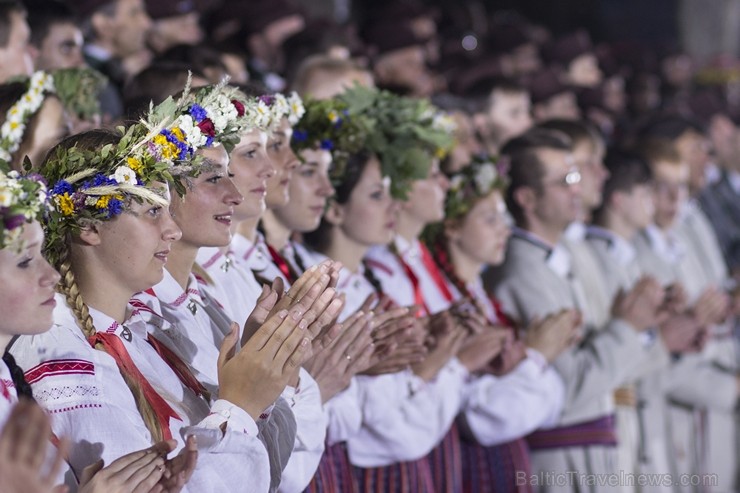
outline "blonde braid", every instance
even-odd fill
[[[71,263],[69,248],[65,246],[60,253],[58,269],[61,276],[61,280],[58,286],[59,291],[65,295],[67,303],[71,308],[84,335],[87,339],[97,333],[91,316],[77,285]],[[144,422],[152,437],[152,444],[164,440],[163,430],[151,404],[146,398],[141,387],[133,376],[123,370],[119,364],[119,369],[124,380],[131,391],[135,400],[137,408]],[[99,343],[94,346],[97,350],[105,351],[104,347]]]

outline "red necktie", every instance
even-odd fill
[[[287,262],[278,251],[268,244],[267,245],[268,249],[271,256],[274,262],[285,277],[289,283],[293,283],[295,280],[291,274],[291,270]]]
[[[206,388],[199,382],[181,359],[171,350],[152,335],[148,333],[147,341],[169,366],[178,377],[183,384],[197,395],[210,401],[210,394]]]
[[[414,293],[414,301],[415,305],[419,306],[419,312],[415,313],[417,317],[430,313],[425,303],[418,278],[411,268],[403,259],[401,255],[397,254],[397,257],[403,268],[407,277],[412,284]]]
[[[444,297],[449,302],[454,302],[454,297],[447,284],[438,266],[426,246],[422,243],[419,243],[420,247],[423,264]]]
[[[152,407],[162,430],[164,438],[168,440],[172,438],[170,427],[170,418],[181,420],[180,416],[171,407],[155,390],[141,373],[134,363],[125,347],[117,335],[110,333],[105,333],[99,332],[88,338],[88,342],[95,348],[97,344],[101,344],[109,355],[113,357],[121,370],[135,380],[137,384],[141,387],[144,397]]]

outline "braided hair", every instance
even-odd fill
[[[474,295],[470,291],[467,285],[457,274],[453,265],[447,242],[444,234],[439,234],[434,240],[426,242],[432,254],[433,259],[435,263],[445,275],[448,279],[463,296],[473,299]]]
[[[379,280],[370,266],[366,259],[363,259],[362,262],[364,272],[363,274],[366,280],[371,284],[375,291],[379,296],[383,296],[383,289],[381,284]]]
[[[10,371],[12,380],[16,390],[18,397],[24,396],[34,401],[31,385],[25,380],[24,372],[17,364],[14,358],[7,349],[3,355],[2,359]]]
[[[96,329],[88,308],[79,289],[72,264],[70,246],[72,238],[67,236],[54,258],[50,259],[62,277],[56,289],[63,295],[85,337],[90,338],[96,334]],[[144,422],[151,434],[153,442],[158,442],[164,439],[164,433],[151,403],[146,399],[143,389],[133,376],[119,364],[119,369],[123,378],[133,395],[138,410]],[[62,146],[77,146],[83,148],[96,149],[108,144],[116,145],[120,139],[115,133],[98,130],[94,130],[79,134],[64,140],[49,152],[48,156],[54,156],[56,149]],[[99,343],[95,345],[95,349],[105,351],[104,347]]]
[[[64,296],[76,319],[78,325],[87,339],[96,334],[96,329],[88,308],[79,290],[70,258],[69,249],[61,252],[60,263],[57,267],[62,277],[58,289]],[[133,395],[138,410],[155,443],[164,439],[164,432],[157,418],[152,405],[146,398],[143,389],[132,375],[125,371],[123,366],[119,365],[119,369],[123,378]],[[102,344],[98,343],[94,346],[96,350],[106,351]]]

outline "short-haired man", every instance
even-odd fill
[[[86,43],[84,47],[85,62],[108,77],[111,84],[103,91],[101,102],[104,120],[114,120],[121,116],[123,112],[121,93],[124,82],[150,64],[151,54],[146,48],[146,35],[152,24],[142,0],[84,0],[69,3],[75,8],[85,27]]]
[[[654,222],[635,239],[640,264],[644,272],[651,272],[665,283],[678,281],[685,287],[691,318],[701,330],[701,335],[695,343],[695,354],[684,355],[672,366],[670,396],[673,402],[668,413],[671,433],[668,452],[672,462],[673,471],[678,474],[694,474],[710,472],[716,475],[719,491],[735,491],[736,453],[734,441],[726,438],[735,434],[734,412],[740,390],[735,347],[731,337],[713,341],[711,336],[723,330],[728,312],[729,300],[707,267],[706,256],[693,237],[694,233],[686,229],[682,215],[688,200],[692,173],[688,162],[679,150],[676,142],[652,138],[641,145],[642,154],[650,166],[653,177]],[[703,444],[700,449],[695,448],[698,443]]]
[[[510,79],[496,78],[491,81],[489,91],[481,112],[474,116],[476,128],[485,145],[486,151],[491,155],[497,155],[506,142],[526,132],[532,125],[530,94],[525,87]]]
[[[510,184],[507,193],[507,204],[518,225],[510,240],[504,265],[488,275],[487,283],[510,314],[524,322],[564,309],[578,308],[584,314],[587,328],[580,343],[560,356],[553,364],[566,384],[566,403],[557,428],[538,431],[529,437],[534,476],[530,483],[542,492],[565,492],[580,491],[599,474],[617,474],[615,437],[613,391],[631,379],[634,368],[649,360],[650,353],[639,334],[654,325],[657,306],[662,300],[662,290],[651,280],[642,280],[614,306],[612,318],[602,327],[595,326],[586,294],[580,280],[573,274],[573,257],[561,241],[566,228],[581,215],[580,172],[573,161],[572,142],[564,133],[552,130],[536,128],[508,143],[501,152],[510,159]],[[577,475],[569,475],[569,471],[578,471]]]
[[[33,65],[29,48],[30,31],[27,21],[27,14],[23,4],[16,0],[0,2],[0,83],[4,83],[12,78],[20,76],[30,76],[33,71]]]
[[[82,32],[78,25],[73,12],[67,5],[56,0],[26,0],[26,5],[32,13],[28,20],[31,31],[31,36],[30,40],[35,68],[39,70],[51,70],[82,67],[85,63],[82,51],[84,42]]]
[[[684,296],[680,285],[675,284],[666,289],[667,296],[663,308],[665,319],[655,330],[646,333],[646,343],[650,344],[653,352],[650,364],[643,368],[640,377],[629,386],[632,396],[623,392],[617,395],[617,414],[619,437],[619,467],[626,472],[648,474],[664,474],[672,469],[668,448],[669,437],[664,421],[668,411],[670,392],[666,385],[672,374],[672,363],[669,355],[690,351],[698,334],[698,327],[682,311],[681,301]],[[603,202],[594,215],[595,225],[588,227],[587,241],[599,261],[609,297],[617,296],[619,292],[631,289],[643,273],[637,258],[638,253],[632,242],[639,233],[652,222],[654,210],[652,194],[652,177],[648,165],[637,154],[613,150],[607,157],[606,164],[610,175],[603,188]],[[667,493],[673,490],[667,485],[651,485],[646,491]]]

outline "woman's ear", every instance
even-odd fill
[[[460,236],[460,223],[456,220],[446,219],[443,224],[444,224],[444,235],[446,240],[451,241],[456,241]]]
[[[344,210],[343,206],[339,204],[335,201],[331,200],[324,215],[324,219],[330,224],[334,226],[339,226],[343,223],[344,217]]]
[[[97,225],[92,224],[82,227],[79,234],[79,242],[85,245],[92,246],[98,246],[101,242],[101,238]]]

